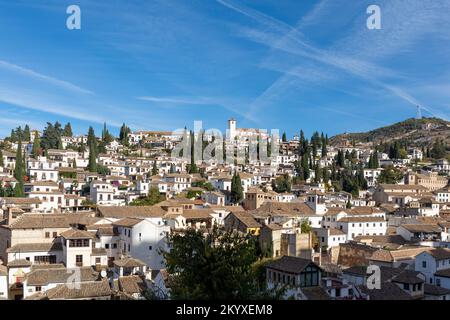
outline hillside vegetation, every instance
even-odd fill
[[[340,145],[348,143],[368,143],[381,144],[397,140],[406,142],[411,146],[426,147],[430,146],[438,139],[442,139],[446,145],[450,145],[450,122],[437,118],[428,118],[416,119],[412,118],[407,120],[366,132],[358,133],[346,133],[334,136],[330,139],[331,145]]]

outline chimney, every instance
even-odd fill
[[[8,206],[6,210],[7,210],[7,224],[10,225],[11,225],[14,219],[13,214],[13,208],[10,206]]]

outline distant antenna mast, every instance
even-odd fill
[[[420,105],[417,105],[417,113],[416,118],[418,119],[422,119],[422,114]]]

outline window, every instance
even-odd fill
[[[81,255],[76,255],[76,266],[78,267],[82,267],[83,265],[83,256]]]
[[[404,286],[404,290],[409,290],[410,289],[409,284],[405,283]]]
[[[57,232],[53,232],[53,238],[56,238],[57,236]]]
[[[95,259],[95,263],[97,264],[101,264],[101,258],[100,257],[96,257]]]
[[[149,250],[152,250],[152,246],[149,246]]]
[[[422,268],[426,268],[427,266],[427,265],[426,261],[422,261]]]
[[[45,232],[45,238],[50,238],[50,232]]]
[[[300,278],[300,285],[301,287],[305,287],[318,286],[319,278],[318,270],[312,266],[309,266],[301,273]]]
[[[105,244],[105,249],[109,249],[110,245],[109,244]]]
[[[442,279],[437,278],[436,281],[436,286],[440,287],[441,285],[441,281],[440,280]]]
[[[36,286],[35,289],[36,292],[41,292],[42,289],[41,286]]]
[[[46,256],[35,256],[34,259],[34,263],[37,264],[55,264],[56,262],[56,255],[50,255]]]
[[[70,240],[69,241],[69,247],[89,247],[89,239],[72,239]]]
[[[115,242],[113,245],[113,249],[117,249],[117,244]]]

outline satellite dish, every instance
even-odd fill
[[[106,278],[107,274],[106,270],[102,270],[101,272],[101,276],[102,278]]]

